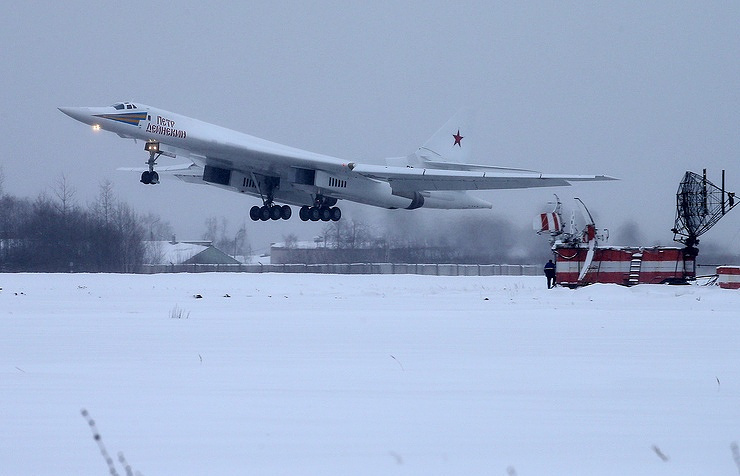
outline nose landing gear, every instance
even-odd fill
[[[153,169],[156,164],[156,160],[162,153],[159,149],[159,142],[151,140],[146,142],[144,149],[149,152],[150,156],[147,162],[149,170],[142,173],[140,181],[145,184],[159,184],[159,174]]]
[[[144,171],[141,176],[140,182],[146,184],[155,184],[159,183],[159,177],[157,172],[155,171]]]

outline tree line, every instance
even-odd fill
[[[118,200],[115,196],[110,182],[104,182],[96,199],[87,206],[80,206],[75,199],[75,192],[64,177],[60,178],[51,194],[42,194],[34,199],[14,197],[3,193],[0,174],[0,271],[55,272],[136,272],[141,265],[144,257],[144,242],[148,232],[142,225],[142,217],[127,204]]]

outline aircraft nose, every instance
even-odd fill
[[[89,124],[91,123],[92,117],[89,108],[85,107],[59,107],[58,110],[72,118],[81,122]]]

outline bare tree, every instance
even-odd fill
[[[146,235],[146,231],[141,224],[140,218],[128,204],[120,203],[116,207],[114,217],[114,223],[118,238],[119,247],[117,255],[118,260],[116,264],[121,272],[133,272],[137,270],[144,258],[144,249],[143,240]]]
[[[251,247],[248,240],[246,223],[242,223],[242,226],[232,236],[230,233],[227,218],[212,216],[205,221],[206,231],[202,234],[202,239],[211,241],[214,246],[227,253],[232,252],[234,257],[238,255],[245,256],[251,254]]]
[[[144,258],[143,260],[144,264],[164,264],[165,255],[162,242],[160,241],[153,241],[149,240],[144,242]]]
[[[334,222],[327,223],[323,230],[323,236],[325,243],[330,246],[341,249],[354,249],[368,246],[377,240],[370,231],[370,226],[363,222],[347,219]]]
[[[283,240],[287,249],[293,249],[297,247],[298,239],[297,235],[293,234],[295,233],[291,233],[286,236],[283,236]]]
[[[147,231],[147,241],[168,241],[172,239],[174,235],[174,231],[170,223],[162,219],[157,215],[150,212],[140,217],[140,222]]]
[[[65,217],[76,205],[75,199],[76,191],[68,182],[66,177],[63,173],[56,183],[53,192],[58,201],[54,206]]]
[[[91,209],[94,215],[105,224],[109,224],[113,218],[113,214],[116,203],[116,198],[113,189],[113,185],[110,180],[106,180],[100,183],[98,196],[95,202],[92,204]]]
[[[226,229],[229,221],[224,217],[211,216],[207,218],[205,223],[206,229],[202,236],[202,239],[211,241],[214,245],[218,242],[223,240],[226,235]]]
[[[9,195],[2,195],[0,198],[0,270],[10,269],[17,270],[21,270],[13,265],[11,258],[16,250],[22,245],[23,229],[23,224],[29,221],[32,214],[32,203],[27,199],[18,199]]]
[[[241,227],[237,231],[234,238],[233,256],[246,256],[251,255],[251,247],[247,239],[247,232],[246,223],[243,223]]]

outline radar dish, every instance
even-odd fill
[[[692,247],[699,242],[698,237],[707,231],[713,226],[731,209],[736,205],[735,194],[724,190],[724,170],[722,177],[722,188],[718,187],[706,179],[706,170],[702,176],[687,170],[679,186],[677,193],[676,216],[673,231],[675,241],[683,243],[688,247]]]

